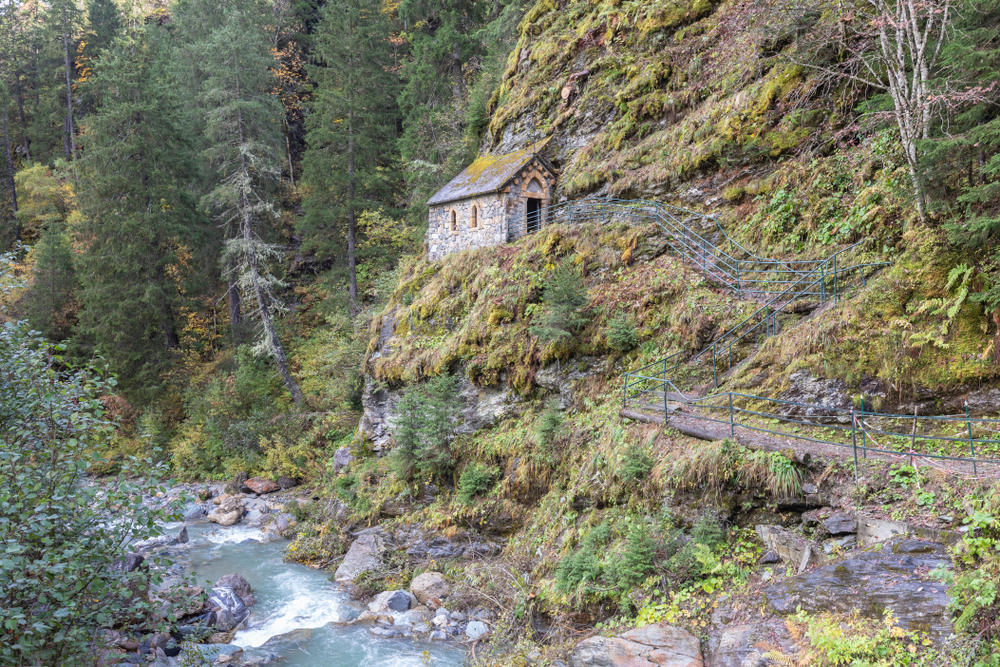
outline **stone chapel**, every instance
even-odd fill
[[[429,259],[433,261],[460,250],[499,245],[536,231],[545,224],[545,207],[550,203],[556,177],[555,170],[541,153],[547,140],[508,154],[480,156],[463,171],[449,182],[428,201],[429,217],[427,240]]]

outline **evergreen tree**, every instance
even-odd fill
[[[87,46],[88,53],[91,58],[95,58],[104,50],[108,48],[116,37],[122,32],[122,21],[120,11],[113,0],[87,0],[87,12],[89,33],[89,40]]]
[[[70,336],[75,319],[74,294],[76,283],[73,255],[64,223],[54,222],[46,228],[34,250],[35,258],[27,300],[27,317],[31,327],[52,340],[61,340]]]
[[[292,375],[286,353],[277,332],[275,318],[284,308],[276,292],[284,285],[272,269],[282,255],[281,248],[265,239],[278,215],[272,199],[280,177],[280,105],[270,93],[273,82],[270,69],[273,63],[270,43],[262,21],[267,17],[267,6],[259,0],[239,0],[225,5],[222,25],[205,42],[203,66],[205,75],[201,97],[202,108],[207,110],[205,121],[207,148],[204,154],[214,169],[213,188],[203,199],[224,231],[225,239],[222,262],[225,274],[255,306],[253,314],[260,327],[256,350],[272,357],[296,405],[303,405],[302,393]]]
[[[313,112],[307,121],[307,152],[304,158],[304,176],[310,196],[305,202],[306,214],[299,225],[304,249],[326,254],[335,252],[338,239],[345,237],[350,303],[356,310],[358,302],[357,272],[356,265],[358,218],[363,210],[382,207],[391,198],[395,167],[394,148],[398,118],[395,101],[398,78],[392,70],[392,49],[388,17],[383,13],[381,0],[332,0],[323,9],[321,22],[314,36],[313,64],[308,71],[315,84]]]
[[[555,268],[543,293],[543,311],[537,322],[533,323],[529,330],[544,343],[557,343],[574,336],[586,323],[588,318],[584,311],[588,299],[583,283],[580,269],[568,257]]]
[[[83,161],[80,198],[83,217],[79,234],[86,244],[80,263],[81,338],[106,357],[129,390],[154,389],[179,344],[178,313],[185,274],[177,252],[202,243],[203,224],[188,190],[192,176],[193,150],[179,122],[179,104],[165,66],[167,55],[160,27],[150,26],[133,38],[120,41],[103,56],[95,75],[95,89],[101,91],[98,111],[87,120],[86,151]]]
[[[931,165],[938,205],[949,217],[946,227],[952,242],[965,249],[985,251],[986,256],[980,267],[984,278],[981,289],[973,298],[981,301],[993,315],[995,325],[994,358],[1000,364],[1000,252],[997,248],[1000,237],[1000,81],[1000,0],[967,0],[958,12],[953,35],[942,51],[942,76],[935,87],[948,92],[939,97],[948,111],[933,140],[926,142],[927,163]]]

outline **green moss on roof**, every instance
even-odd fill
[[[484,155],[479,157],[441,189],[428,201],[428,205],[436,205],[498,191],[502,188],[523,168],[536,157],[549,139],[545,139],[513,152],[501,155]]]

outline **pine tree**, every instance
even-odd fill
[[[395,168],[394,146],[398,117],[395,101],[398,78],[392,70],[392,50],[389,21],[383,12],[381,0],[332,0],[322,10],[322,19],[314,36],[313,64],[308,71],[316,85],[312,115],[307,120],[307,152],[304,158],[304,176],[310,196],[306,201],[306,214],[299,226],[305,249],[325,254],[335,252],[335,240],[345,236],[350,301],[354,309],[358,308],[357,257],[358,218],[363,210],[380,208],[391,195]]]
[[[269,69],[272,65],[271,46],[262,22],[267,15],[267,6],[259,0],[238,0],[225,5],[222,25],[205,42],[203,66],[205,75],[201,97],[202,108],[208,110],[205,120],[207,148],[204,154],[214,169],[213,188],[203,200],[224,230],[225,240],[222,260],[225,274],[255,306],[254,315],[260,327],[256,350],[271,356],[297,407],[303,404],[302,393],[292,375],[286,353],[277,332],[275,318],[284,308],[276,292],[284,285],[271,269],[282,255],[280,248],[265,238],[278,215],[272,199],[281,174],[280,127],[281,108],[269,91],[273,83]]]
[[[581,270],[568,258],[560,263],[553,272],[543,294],[544,309],[537,322],[530,327],[531,333],[544,343],[558,343],[573,336],[586,324],[588,318],[584,311],[588,300],[586,291],[582,285]]]
[[[76,288],[76,279],[73,254],[64,222],[54,222],[46,228],[34,249],[34,261],[27,300],[27,318],[32,328],[40,332],[51,340],[63,340],[71,334],[75,319],[75,309],[74,292]]]
[[[154,391],[179,344],[178,310],[185,276],[177,251],[203,243],[204,223],[188,190],[192,180],[193,149],[179,122],[180,100],[176,99],[166,68],[167,55],[161,27],[149,26],[134,38],[123,40],[104,54],[95,74],[95,89],[101,91],[98,110],[86,121],[86,151],[81,163],[81,238],[86,245],[80,261],[81,339],[107,358],[127,389],[135,391]]]

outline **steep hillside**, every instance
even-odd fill
[[[845,557],[843,568],[869,567],[851,559],[851,547],[875,539],[874,571],[891,562],[897,549],[926,549],[928,563],[945,564],[942,547],[880,542],[856,527],[865,524],[947,541],[979,509],[991,517],[996,508],[989,481],[966,482],[900,461],[860,461],[857,469],[834,451],[702,440],[622,417],[622,373],[674,353],[693,354],[761,306],[761,297],[740,299],[673,254],[655,225],[557,225],[508,246],[459,253],[434,264],[418,257],[401,266],[398,286],[370,328],[359,434],[334,460],[331,505],[313,507],[293,551],[309,562],[333,562],[349,543],[337,528],[379,525],[388,545],[385,568],[361,582],[371,590],[401,586],[422,569],[442,570],[456,583],[455,605],[488,610],[493,642],[479,660],[497,664],[556,664],[595,623],[608,634],[633,625],[668,622],[690,631],[709,665],[729,665],[754,655],[760,664],[836,664],[844,656],[870,664],[961,664],[986,647],[966,638],[944,643],[945,589],[917,568],[904,593],[855,613],[834,601],[860,595],[812,585],[805,571]],[[810,391],[814,400],[927,413],[958,412],[967,399],[983,414],[996,413],[995,327],[982,305],[969,299],[974,272],[946,242],[941,228],[918,222],[910,199],[905,164],[889,130],[855,125],[855,107],[871,93],[796,65],[795,41],[832,17],[774,2],[655,1],[541,2],[528,11],[494,99],[483,150],[510,150],[549,136],[563,200],[598,194],[677,201],[717,216],[727,233],[765,257],[820,258],[845,249],[844,261],[880,263],[835,301],[794,310],[738,371],[721,379],[722,387],[781,399]],[[995,564],[966,542],[953,597],[973,618],[983,619],[994,602],[970,603],[972,570],[993,571]],[[422,558],[413,531],[439,540],[498,545],[475,552],[486,558]],[[572,665],[600,664],[602,639],[572,651]],[[635,635],[621,635],[618,646],[647,645]],[[840,533],[835,516],[854,526]],[[881,595],[879,574],[870,594]]]

